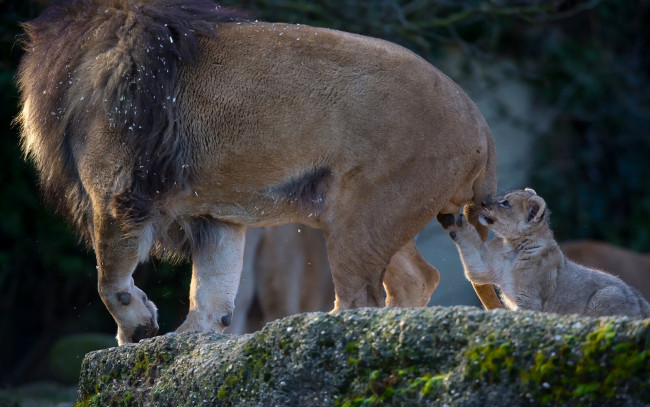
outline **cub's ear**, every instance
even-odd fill
[[[533,222],[537,223],[543,219],[545,214],[546,204],[544,200],[537,195],[535,195],[530,197],[527,201],[527,222],[529,223]]]

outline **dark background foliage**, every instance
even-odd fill
[[[408,47],[436,64],[443,60],[451,46],[462,50],[465,63],[456,80],[463,84],[463,77],[488,82],[497,80],[489,75],[475,75],[473,61],[492,63],[509,60],[508,76],[521,78],[533,90],[538,107],[552,113],[550,126],[537,134],[532,156],[524,159],[533,170],[529,185],[545,198],[553,212],[552,224],[559,241],[590,236],[642,251],[650,251],[650,29],[650,0],[613,1],[583,0],[550,1],[400,0],[299,1],[281,0],[222,1],[252,11],[259,20],[292,22],[339,29],[388,39]],[[0,385],[11,385],[47,377],[46,355],[55,339],[64,334],[84,331],[115,332],[115,325],[97,295],[94,255],[78,243],[75,234],[40,201],[34,168],[23,160],[16,129],[10,125],[18,110],[14,74],[22,52],[16,40],[20,32],[19,22],[35,17],[47,1],[0,2],[0,191]],[[161,331],[172,331],[187,310],[188,265],[171,266],[154,263],[142,266],[136,274],[137,282],[161,308]]]

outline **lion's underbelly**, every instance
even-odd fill
[[[214,203],[208,206],[208,215],[216,219],[226,222],[238,223],[256,227],[265,226],[273,226],[295,222],[299,220],[296,216],[284,211],[279,207],[264,205],[254,204],[247,207],[236,204],[224,203]]]
[[[308,224],[309,216],[306,220],[299,216],[295,206],[279,195],[270,193],[264,188],[247,190],[219,188],[206,189],[193,188],[191,191],[168,201],[163,211],[174,218],[207,217],[229,223],[243,224],[249,226],[272,226],[301,221]]]

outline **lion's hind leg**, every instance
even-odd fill
[[[497,184],[497,160],[494,142],[491,136],[487,138],[487,159],[484,170],[474,181],[472,186],[473,192],[472,202],[465,206],[465,214],[470,224],[474,226],[483,242],[487,241],[488,237],[488,228],[480,223],[478,219],[480,210],[484,200],[496,194]],[[490,310],[504,307],[492,284],[479,284],[472,282],[473,287],[485,309]]]
[[[336,234],[331,233],[327,237],[327,250],[333,279],[335,287],[335,300],[332,312],[361,307],[383,307],[385,303],[385,297],[382,280],[384,270],[389,261],[390,255],[386,256],[385,262],[378,254],[371,251],[372,245],[363,241],[363,236],[338,238]]]
[[[135,286],[132,275],[137,265],[142,259],[147,257],[152,244],[152,230],[150,226],[144,226],[136,232],[132,230],[125,231],[117,220],[95,213],[93,242],[98,264],[98,291],[103,302],[115,320],[118,326],[117,340],[120,345],[141,340],[156,335],[158,330],[157,317],[157,310],[153,302],[149,300],[144,292]]]
[[[334,228],[326,231],[326,241],[332,276],[335,286],[335,306],[333,311],[362,307],[407,306],[421,306],[426,305],[439,280],[438,272],[422,258],[413,240],[419,226],[408,222],[399,224],[405,227],[401,230],[394,226],[392,219],[379,219],[360,216],[345,217],[341,216]],[[405,241],[399,238],[403,236],[408,236]],[[389,221],[382,225],[383,220]]]
[[[439,272],[424,259],[417,248],[414,240],[412,239],[393,256],[386,270],[383,281],[386,292],[386,306],[416,307],[426,306],[430,299],[439,282],[440,278]]]

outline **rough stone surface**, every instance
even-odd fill
[[[650,404],[650,321],[625,318],[590,318],[528,312],[494,311],[488,312],[472,307],[432,308],[419,309],[362,309],[331,314],[315,313],[297,315],[271,323],[258,333],[241,336],[210,334],[170,334],[131,345],[89,353],[84,359],[80,381],[78,406],[140,405],[179,406],[426,406],[545,405],[642,406]]]

